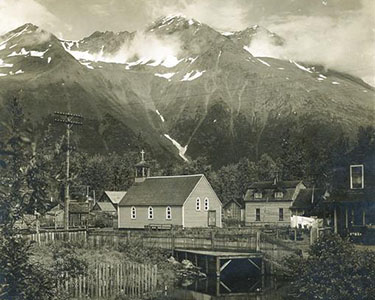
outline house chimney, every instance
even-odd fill
[[[279,178],[279,172],[275,172],[274,180],[273,184],[275,185],[280,181]]]

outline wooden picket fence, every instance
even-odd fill
[[[85,242],[87,239],[87,230],[73,230],[69,231],[59,230],[54,230],[52,231],[47,231],[38,233],[24,234],[22,236],[29,240],[34,241],[41,245],[51,242],[58,241],[81,242]]]
[[[143,297],[156,291],[157,287],[157,265],[148,265],[129,262],[119,264],[99,263],[88,270],[88,274],[84,276],[80,276],[73,278],[69,277],[68,274],[62,274],[57,283],[57,288],[59,293],[68,294],[70,298],[83,299],[109,299],[117,295],[122,294],[133,297]]]

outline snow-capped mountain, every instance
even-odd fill
[[[330,131],[339,128],[352,135],[358,126],[374,123],[374,89],[357,78],[318,66],[309,66],[300,62],[286,61],[264,57],[254,57],[249,51],[252,38],[258,34],[266,34],[275,45],[282,47],[284,40],[276,34],[258,26],[251,27],[239,32],[221,33],[198,21],[181,16],[170,16],[157,19],[143,32],[97,32],[79,41],[59,40],[53,35],[31,24],[27,24],[0,37],[0,99],[2,104],[8,98],[19,95],[21,88],[27,111],[42,128],[50,119],[54,110],[69,110],[85,115],[86,121],[81,130],[79,145],[89,151],[124,151],[142,146],[148,148],[158,160],[168,160],[171,156],[186,160],[206,155],[214,165],[218,166],[235,161],[244,156],[254,158],[264,152],[280,153],[283,138],[293,130],[302,130],[314,126]]]

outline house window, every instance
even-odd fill
[[[284,217],[283,208],[279,208],[279,221],[283,221],[284,219]]]
[[[167,220],[171,220],[172,218],[172,213],[171,208],[169,205],[166,209],[166,218]]]
[[[200,198],[197,198],[196,201],[196,210],[199,211],[201,210],[201,203]]]
[[[350,168],[350,188],[353,189],[363,189],[364,187],[364,166],[362,165],[351,165]]]
[[[260,221],[260,208],[256,208],[256,221]]]
[[[136,219],[136,209],[133,205],[133,207],[131,207],[131,219]]]
[[[257,192],[254,194],[254,198],[257,199],[261,199],[262,197],[262,193],[261,192]]]
[[[207,198],[205,198],[204,203],[204,210],[207,211],[209,210],[209,199]]]
[[[275,198],[279,198],[277,199],[283,198],[283,192],[275,192]]]
[[[154,218],[154,214],[153,207],[149,206],[151,207],[148,207],[148,219],[153,219]]]

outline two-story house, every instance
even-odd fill
[[[300,189],[305,189],[306,187],[302,181],[279,181],[276,177],[273,181],[255,182],[251,184],[247,191],[244,199],[245,203],[245,226],[263,226],[267,225],[272,226],[290,226],[291,218],[291,212],[290,208],[299,193]]]
[[[338,171],[329,196],[325,202],[328,211],[332,212],[332,224],[335,232],[344,235],[350,235],[356,232],[364,232],[370,228],[375,229],[375,182],[374,161],[369,161],[366,163],[358,163],[350,165],[345,169]]]

